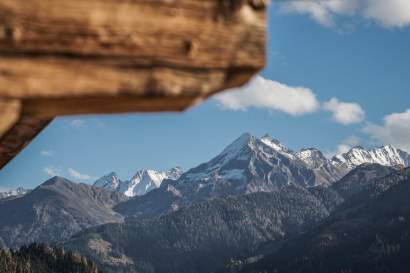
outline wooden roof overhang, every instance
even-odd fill
[[[266,0],[59,0],[0,0],[0,169],[6,164],[56,116],[65,115],[158,111],[181,111],[222,90],[242,85],[265,65],[266,22]]]

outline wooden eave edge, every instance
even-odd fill
[[[265,65],[266,21],[266,0],[144,0],[138,1],[120,0],[72,0],[68,1],[48,0],[0,0],[0,170],[12,159],[56,116],[65,115],[164,111],[181,111],[220,91],[244,84]]]

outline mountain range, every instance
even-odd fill
[[[182,173],[182,169],[178,167],[175,167],[167,171],[145,170],[141,170],[136,173],[130,180],[122,181],[120,180],[115,172],[112,172],[106,175],[95,181],[93,185],[97,187],[103,188],[108,190],[115,191],[122,193],[129,197],[140,196],[145,194],[149,192],[154,189],[159,188],[162,182],[167,179],[176,180],[180,177]]]
[[[397,169],[376,164],[363,164],[351,171],[344,179],[329,187],[318,186],[307,188],[293,184],[287,185],[276,191],[270,192],[259,192],[214,199],[198,203],[163,216],[141,220],[131,219],[123,223],[115,223],[89,229],[77,234],[63,244],[64,248],[74,249],[91,258],[107,273],[122,272],[185,272],[241,272],[245,273],[270,272],[342,272],[346,269],[353,269],[346,272],[407,272],[392,270],[388,262],[377,271],[377,263],[371,265],[372,259],[399,258],[404,263],[409,244],[407,222],[410,216],[408,203],[410,191],[410,169]],[[361,182],[360,190],[354,187],[350,193],[348,187],[364,177],[370,178]],[[368,268],[356,266],[362,258]],[[390,226],[398,233],[389,233]],[[403,257],[394,257],[395,253],[399,253]]]
[[[267,135],[257,138],[249,134],[244,134],[225,148],[219,155],[209,161],[187,171],[177,180],[167,180],[158,188],[138,198],[132,198],[118,205],[115,210],[127,217],[142,218],[149,218],[164,215],[190,205],[215,198],[234,195],[239,195],[257,192],[270,192],[279,190],[284,187],[291,184],[309,188],[320,185],[328,186],[339,180],[351,170],[364,163],[374,163],[394,167],[404,167],[408,166],[410,155],[391,146],[385,146],[369,150],[359,147],[352,148],[349,152],[336,156],[331,159],[326,158],[319,150],[311,148],[295,152],[285,146],[278,141]]]
[[[349,152],[327,159],[319,149],[310,148],[294,151],[267,135],[260,138],[247,134],[243,134],[212,159],[184,173],[178,168],[163,172],[148,170],[140,171],[129,181],[121,181],[115,173],[102,177],[92,185],[78,184],[61,177],[54,177],[26,194],[0,199],[0,215],[8,215],[0,218],[0,247],[15,247],[34,242],[48,242],[73,250],[93,259],[106,272],[159,272],[282,272],[344,272],[343,262],[339,261],[336,267],[319,268],[324,259],[338,259],[337,254],[350,250],[342,245],[357,247],[356,243],[368,249],[374,247],[376,252],[356,251],[357,257],[375,257],[388,248],[390,253],[406,253],[397,251],[397,243],[405,242],[384,233],[381,240],[379,230],[384,232],[389,226],[394,226],[403,237],[408,211],[397,206],[402,205],[406,207],[406,184],[409,178],[410,155],[390,145],[372,149],[354,147]],[[385,206],[381,200],[390,200],[398,189],[404,190],[392,206]],[[336,251],[326,248],[328,230],[331,238],[339,238],[335,241]],[[338,228],[356,236],[342,239]],[[312,268],[305,268],[301,256],[311,260]],[[297,256],[291,255],[294,248],[306,250]],[[378,208],[382,214],[371,212],[372,208]],[[374,237],[365,237],[366,232]],[[277,255],[285,258],[278,261]],[[384,221],[375,221],[379,217]],[[361,272],[356,268],[352,272]],[[287,266],[294,263],[294,267]]]

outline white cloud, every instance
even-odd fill
[[[214,97],[224,108],[235,110],[245,110],[249,108],[261,108],[279,111],[286,113],[290,115],[297,116],[317,111],[321,107],[312,90],[302,87],[293,87],[274,81],[266,79],[260,76],[255,76],[248,84],[241,88],[237,88],[229,90]]]
[[[86,122],[84,121],[86,120],[80,119],[75,119],[71,121],[70,124],[72,127],[77,128],[82,128],[84,127]]]
[[[305,1],[286,1],[281,4],[282,11],[289,13],[295,13],[306,14],[316,21],[322,25],[329,27],[334,26],[334,20],[333,18],[335,14],[353,14],[357,6],[357,2],[354,0],[310,0],[312,1],[307,0]]]
[[[372,19],[382,25],[386,27],[404,27],[410,24],[410,0],[366,0],[362,2],[364,2],[363,15],[367,18]]]
[[[371,124],[367,124],[363,129],[364,132],[370,135],[371,138],[376,141],[383,144],[391,144],[397,147],[410,152],[410,108],[404,112],[400,113],[394,113],[389,115],[385,117],[382,125]]]
[[[410,1],[406,0],[302,0],[298,1],[286,1],[279,4],[282,11],[292,13],[306,14],[322,25],[329,27],[334,26],[334,20],[336,16],[356,15],[356,14],[368,19],[372,20],[385,27],[402,27],[410,25]]]
[[[356,103],[346,102],[342,102],[335,98],[334,98],[324,103],[323,107],[325,111],[331,112],[334,120],[339,123],[344,125],[348,125],[362,122],[365,117],[365,112],[360,105]]]
[[[59,176],[61,172],[60,169],[57,168],[52,166],[48,166],[43,169],[43,171],[44,173],[51,177],[58,176]]]
[[[41,156],[48,157],[52,157],[54,156],[54,152],[51,150],[41,150],[40,153]]]
[[[86,181],[87,180],[94,180],[97,178],[86,174],[83,174],[71,168],[70,168],[66,171],[68,171],[69,175],[73,178],[80,180]]]

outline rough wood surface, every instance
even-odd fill
[[[21,115],[11,128],[4,134],[0,138],[0,166],[4,166],[13,158],[44,128],[48,125],[51,120],[47,119],[43,119],[31,116]]]
[[[264,66],[266,33],[265,10],[267,0],[68,0],[0,0],[0,168],[10,159],[53,118],[59,115],[148,111],[180,111],[219,91],[243,84],[253,75]]]
[[[21,109],[21,104],[19,100],[5,100],[0,99],[0,136],[4,134],[16,123],[19,118]]]

